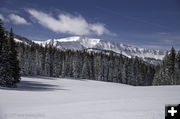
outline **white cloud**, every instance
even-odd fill
[[[13,21],[14,24],[20,24],[29,25],[31,24],[27,22],[24,18],[14,14],[10,14],[9,17],[11,21]]]
[[[55,32],[64,33],[66,33],[76,35],[87,35],[91,34],[102,35],[107,33],[111,33],[105,28],[104,24],[99,23],[91,24],[86,21],[82,16],[75,16],[67,14],[59,14],[58,19],[55,18],[50,15],[40,11],[38,11],[34,9],[28,9],[27,12],[31,14],[39,23],[40,24],[45,27]]]
[[[110,32],[106,29],[105,28],[103,24],[97,23],[95,24],[91,24],[90,27],[91,30],[96,32],[98,34],[96,35],[101,35],[105,33],[109,33]]]

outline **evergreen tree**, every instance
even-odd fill
[[[166,55],[163,60],[161,66],[160,64],[156,70],[155,77],[154,75],[153,85],[176,85],[180,84],[180,70],[179,68],[180,64],[179,66],[180,58],[180,54],[179,52],[176,56],[175,48],[174,50],[173,46],[169,53],[166,53]]]
[[[14,77],[14,83],[18,83],[20,80],[20,71],[19,62],[17,58],[16,44],[15,44],[13,31],[12,28],[11,28],[9,36],[9,42],[8,40],[9,48],[9,58],[11,66],[12,74],[13,79]]]
[[[175,70],[176,68],[175,73],[176,71],[175,76],[175,80],[176,84],[180,84],[180,51],[179,51],[176,56],[176,61]]]
[[[83,59],[83,63],[81,75],[81,78],[90,79],[90,64],[88,59],[88,55],[83,56],[84,58]],[[84,54],[86,54],[85,52]]]
[[[167,69],[168,67],[169,80],[170,84],[173,84],[171,85],[175,84],[174,76],[175,74],[175,61],[176,53],[174,48],[172,47],[169,55],[168,64]]]
[[[14,79],[12,73],[13,72],[12,67],[10,60],[9,51],[10,51],[9,48],[7,40],[8,42],[8,35],[9,34],[5,33],[3,26],[2,28],[2,22],[0,19],[0,86],[9,87],[15,87],[15,84]]]
[[[180,70],[180,50],[177,54],[176,58],[176,62],[178,70]]]

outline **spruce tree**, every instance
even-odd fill
[[[154,75],[153,85],[176,85],[180,84],[180,54],[179,52],[176,56],[175,48],[174,50],[173,46],[169,53],[166,53],[166,55],[163,60],[161,65],[157,67],[159,68],[156,69],[155,77]]]
[[[176,62],[178,70],[180,70],[180,50],[177,54],[176,58]]]
[[[2,25],[2,20],[0,18],[0,57],[2,54],[3,46],[3,42],[5,38],[4,29]]]
[[[172,47],[169,55],[168,64],[167,69],[168,67],[169,80],[170,84],[173,84],[171,85],[175,84],[174,76],[175,74],[175,61],[176,53],[174,48]]]
[[[19,82],[20,76],[20,71],[19,64],[17,58],[17,53],[15,47],[15,45],[13,33],[11,28],[11,32],[8,34],[4,29],[2,26],[2,22],[0,19],[0,86],[9,87],[16,87],[16,83]]]
[[[13,87],[14,85],[12,77],[12,73],[10,72],[12,72],[10,62],[8,52],[9,54],[9,49],[7,43],[7,39],[8,37],[4,30],[4,28],[2,26],[2,22],[0,19],[0,86],[9,87]]]
[[[176,56],[176,63],[175,67],[176,67],[175,80],[176,84],[180,84],[180,51],[179,51]]]
[[[10,31],[8,43],[9,47],[9,58],[11,66],[12,74],[13,79],[14,77],[14,83],[18,83],[20,80],[20,71],[19,62],[17,58],[16,44],[14,40],[14,36],[12,28],[11,27]]]

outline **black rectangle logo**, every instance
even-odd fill
[[[169,105],[166,105],[165,110],[165,119],[180,119],[180,104],[173,104]]]

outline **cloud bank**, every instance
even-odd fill
[[[57,19],[50,15],[46,13],[39,11],[38,11],[34,9],[27,9],[27,12],[32,16],[38,21],[38,23],[47,28],[55,32],[60,33],[66,33],[74,35],[86,35],[95,34],[97,35],[110,34],[110,31],[106,29],[104,24],[100,23],[96,23],[92,24],[87,22],[82,16],[75,16],[67,14],[59,14]]]
[[[20,24],[29,25],[31,24],[27,22],[24,18],[14,14],[10,14],[9,17],[10,20],[15,24]]]

